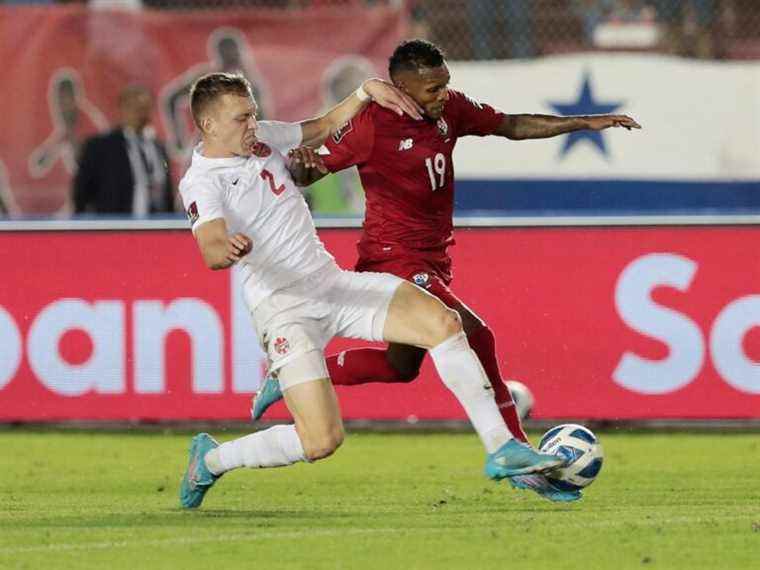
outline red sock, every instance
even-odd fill
[[[398,372],[386,361],[386,349],[370,348],[362,348],[347,350],[326,358],[328,371],[333,385],[354,385],[372,382],[399,382],[403,381]]]
[[[528,443],[527,437],[523,429],[511,394],[502,380],[495,352],[495,338],[489,327],[483,325],[468,335],[469,344],[478,357],[494,390],[495,399],[504,420],[511,433],[519,440]]]

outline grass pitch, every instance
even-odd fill
[[[317,464],[258,471],[242,470],[226,475],[210,493],[201,509],[189,512],[178,509],[177,484],[185,467],[189,435],[146,433],[124,434],[39,432],[15,429],[0,432],[0,569],[99,569],[343,568],[347,569],[598,568],[730,569],[760,567],[760,437],[750,434],[719,435],[598,433],[607,453],[604,469],[579,504],[554,505],[531,493],[488,482],[482,475],[483,456],[475,435],[437,434],[351,434],[337,456]]]

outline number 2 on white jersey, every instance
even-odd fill
[[[268,181],[270,189],[275,196],[278,196],[284,192],[286,187],[282,184],[277,186],[275,181],[274,176],[269,170],[263,169],[260,175],[262,179]]]
[[[426,158],[425,162],[431,185],[432,192],[443,187],[445,180],[446,158],[442,153],[437,153],[434,158]],[[436,180],[436,173],[438,177]]]

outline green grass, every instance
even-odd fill
[[[0,568],[107,569],[338,568],[354,569],[543,568],[623,569],[627,568],[706,569],[758,568],[760,557],[760,452],[757,435],[653,434],[599,433],[606,450],[606,466],[581,503],[554,505],[530,493],[487,482],[481,474],[483,457],[475,436],[458,434],[351,434],[337,456],[317,464],[258,471],[239,470],[224,477],[207,497],[201,510],[189,512],[178,509],[177,485],[185,464],[189,435],[156,434],[61,433],[11,430],[0,432]]]

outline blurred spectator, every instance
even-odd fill
[[[536,55],[533,34],[532,7],[532,0],[468,0],[471,35],[472,51],[475,59],[492,59],[500,57],[500,51],[497,46],[502,42],[503,35],[501,31],[502,26],[506,32],[509,49],[508,56],[512,58],[530,58]]]
[[[702,58],[711,58],[715,56],[713,33],[718,11],[717,0],[684,0],[680,1],[666,0],[649,0],[656,10],[658,19],[664,27],[665,34],[664,41],[666,50],[674,54]]]
[[[145,87],[135,85],[124,88],[119,97],[120,125],[114,130],[88,139],[84,145],[78,171],[73,184],[73,200],[76,213],[129,214],[140,217],[153,213],[173,211],[173,195],[166,151],[162,143],[155,138],[149,125],[153,108],[153,98]]]
[[[410,14],[410,30],[409,37],[421,39],[430,39],[430,28],[428,21],[427,9],[420,0],[413,0],[409,2]]]
[[[357,169],[352,167],[330,175],[312,185],[305,194],[310,207],[316,214],[359,214],[364,212],[364,195]],[[370,61],[362,56],[350,55],[335,59],[326,69],[322,78],[322,92],[323,110],[328,110],[350,95],[364,80],[378,75]]]
[[[594,33],[597,27],[601,22],[605,21],[612,10],[614,4],[614,0],[573,0],[572,11],[582,21],[585,42],[588,46],[592,46],[594,42]]]
[[[650,22],[653,18],[653,12],[652,7],[648,5],[642,0],[616,0],[611,3],[611,7],[608,20],[612,22]]]

